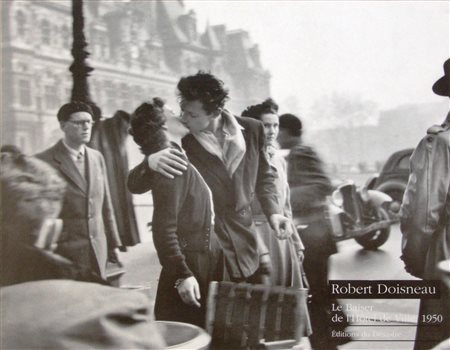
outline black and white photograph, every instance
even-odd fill
[[[274,349],[319,350],[450,350],[450,0],[1,0],[1,26],[1,179],[0,350],[127,349],[239,350]]]

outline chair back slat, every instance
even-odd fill
[[[246,325],[248,324],[248,314],[249,298],[247,298],[247,289],[237,284],[234,289],[234,297],[231,317],[230,328],[229,335],[230,333],[230,340],[228,343],[232,346],[238,349],[244,346],[248,343],[248,336],[247,329]]]
[[[281,325],[281,307],[284,299],[284,295],[280,292],[279,288],[270,290],[269,294],[266,314],[265,329],[265,337],[264,337],[266,341],[272,341],[280,339]]]
[[[231,321],[230,310],[233,306],[232,302],[233,294],[229,292],[231,292],[233,288],[233,283],[228,283],[221,283],[220,282],[216,299],[215,316],[213,325],[212,336],[214,340],[218,343],[227,343],[229,340],[229,330],[228,328]]]
[[[300,307],[299,303],[300,299],[294,294],[286,292],[284,301],[281,307],[282,308],[281,313],[281,326],[280,339],[296,339],[296,326],[299,322],[299,318],[297,316],[296,308]]]
[[[258,344],[260,340],[264,337],[264,327],[266,310],[268,293],[266,289],[262,286],[255,286],[255,288],[251,291],[250,308],[248,323],[249,333],[248,343],[253,345]]]
[[[213,334],[213,330],[215,319],[216,308],[217,304],[219,284],[219,283],[214,281],[210,283],[208,292],[207,301],[207,309],[205,325],[205,330],[211,335]]]
[[[206,325],[206,329],[212,336],[211,349],[246,349],[258,347],[262,340],[267,342],[292,339],[300,342],[308,317],[306,307],[307,289],[289,288],[278,286],[253,285],[244,283],[220,282],[211,282],[208,297]]]

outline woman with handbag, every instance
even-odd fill
[[[311,295],[310,312],[313,332],[309,339],[314,350],[332,350],[350,341],[350,337],[344,331],[348,324],[343,311],[332,311],[332,305],[338,305],[338,301],[328,295],[328,262],[329,256],[337,252],[336,244],[330,233],[330,227],[326,218],[325,211],[326,197],[332,193],[332,184],[324,170],[323,163],[311,146],[304,144],[302,137],[303,129],[301,120],[293,114],[282,114],[280,118],[280,130],[278,139],[281,147],[290,150],[287,157],[288,169],[287,179],[291,190],[291,201],[294,224],[299,225],[307,225],[305,229],[300,232],[300,236],[305,246],[305,255],[304,268],[309,282]],[[344,321],[336,323],[332,322],[333,313]],[[333,330],[342,336],[332,336]]]
[[[294,225],[293,225],[293,235],[286,240],[281,240],[277,239],[261,208],[258,201],[255,199],[252,204],[252,211],[258,235],[260,251],[260,258],[263,266],[265,266],[269,277],[270,284],[292,287],[305,287],[302,275],[303,269],[302,264],[304,253],[304,246]],[[267,99],[262,103],[250,106],[242,112],[242,117],[249,117],[261,121],[264,125],[266,144],[265,152],[270,165],[276,174],[276,180],[275,182],[279,199],[279,203],[280,212],[288,218],[292,218],[292,212],[290,202],[290,191],[287,179],[287,171],[286,162],[282,156],[277,152],[278,146],[277,142],[279,119],[278,114],[278,105],[271,99]]]

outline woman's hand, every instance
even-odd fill
[[[201,299],[199,285],[195,277],[192,276],[185,279],[178,285],[177,289],[180,296],[183,302],[188,305],[195,306],[200,308],[199,300]]]
[[[303,264],[304,260],[304,250],[298,250],[297,253],[298,259],[300,264]]]
[[[293,232],[292,229],[292,225],[290,219],[280,214],[272,214],[270,217],[269,222],[271,227],[275,232],[277,238],[281,240],[287,239],[287,238],[291,236]]]

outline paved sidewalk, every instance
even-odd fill
[[[412,319],[402,323],[389,322],[375,322],[373,321],[365,322],[363,326],[350,326],[347,330],[355,340],[338,348],[342,350],[372,350],[376,349],[401,350],[408,350],[413,349],[416,327]],[[145,242],[129,248],[128,252],[120,253],[120,257],[125,266],[126,272],[121,280],[121,284],[136,287],[141,286],[146,288],[151,301],[154,302],[160,270],[161,268],[152,242]],[[304,338],[301,344],[305,350],[310,348],[308,339]]]
[[[120,252],[120,259],[123,263],[126,271],[121,280],[121,285],[124,286],[136,287],[141,286],[148,289],[148,294],[152,302],[154,302],[157,288],[158,280],[161,268],[154,246],[152,242],[145,242],[132,247],[129,247],[127,252]]]

